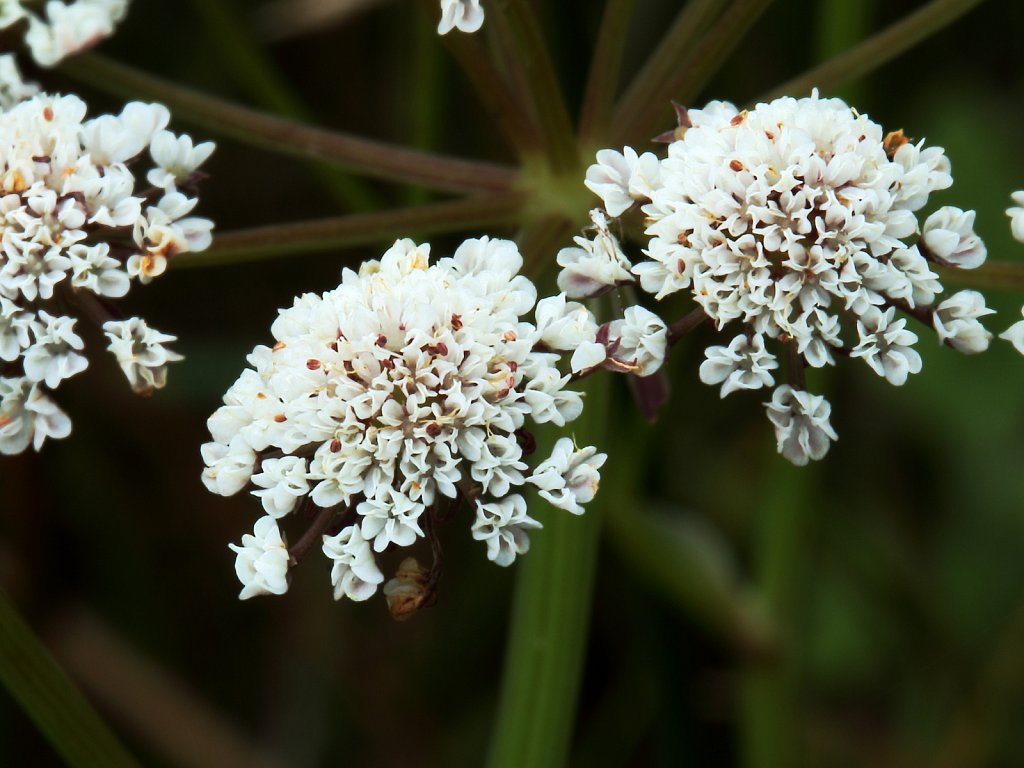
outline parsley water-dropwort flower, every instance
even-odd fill
[[[358,272],[344,270],[340,287],[322,295],[303,294],[273,322],[273,346],[259,346],[247,357],[250,365],[226,393],[223,404],[208,421],[213,440],[202,447],[207,489],[226,496],[250,487],[266,514],[239,548],[236,570],[244,586],[240,597],[283,591],[287,570],[318,540],[331,563],[335,598],[367,599],[384,580],[377,556],[427,538],[436,556],[424,589],[433,590],[440,568],[437,528],[466,505],[476,514],[471,535],[485,544],[488,558],[505,566],[529,549],[528,531],[541,526],[529,515],[522,491],[532,483],[551,504],[578,515],[597,490],[604,455],[563,437],[550,457],[531,470],[528,460],[535,447],[531,424],[566,425],[582,413],[583,397],[567,387],[574,373],[605,358],[596,322],[586,309],[560,296],[538,300],[534,284],[519,272],[523,260],[513,242],[484,237],[465,241],[451,257],[429,262],[429,246],[399,239],[378,261],[365,262]],[[279,526],[289,517],[316,517],[285,558]],[[566,365],[562,353],[593,347],[592,351]],[[417,581],[407,576],[401,578],[403,596]],[[391,606],[411,604],[393,597],[397,586],[389,590]],[[523,319],[535,308],[536,324]]]
[[[626,215],[636,205],[645,214],[646,258],[631,268],[642,289],[659,299],[686,290],[718,331],[739,324],[727,346],[709,346],[699,375],[706,384],[722,385],[721,393],[775,386],[780,356],[787,358],[786,379],[766,405],[782,455],[798,465],[822,457],[836,436],[829,423],[829,405],[823,398],[804,393],[804,369],[833,365],[837,356],[860,358],[890,384],[901,385],[921,368],[916,332],[909,328],[906,314],[936,331],[940,341],[963,353],[983,352],[992,336],[977,319],[989,312],[980,293],[967,290],[941,301],[943,289],[934,266],[973,269],[985,262],[986,248],[973,230],[974,212],[945,206],[920,223],[917,214],[933,193],[952,186],[951,167],[942,149],[909,140],[899,131],[889,133],[839,99],[803,98],[782,98],[742,111],[722,101],[698,110],[678,110],[681,126],[669,135],[668,156],[659,161],[653,153],[602,150],[587,173],[586,185],[602,199],[609,215]],[[564,282],[580,283],[574,263],[562,258]]]
[[[4,159],[0,181],[0,226],[5,244],[0,256],[0,453],[15,454],[32,445],[37,451],[48,437],[61,438],[70,434],[71,421],[50,397],[62,381],[83,371],[88,366],[77,318],[101,325],[116,359],[136,393],[148,394],[166,383],[165,364],[181,357],[163,347],[176,338],[156,331],[139,318],[118,318],[109,300],[125,297],[133,281],[145,283],[162,274],[174,254],[205,249],[210,243],[212,222],[189,215],[196,204],[194,171],[213,149],[212,143],[192,147],[191,140],[165,131],[170,113],[160,104],[129,103],[121,113],[85,120],[86,106],[78,97],[37,95],[0,113],[0,141]],[[149,149],[155,162],[149,181],[153,186],[136,192],[136,180],[127,163],[137,163]],[[190,152],[164,152],[157,147],[186,142]]]

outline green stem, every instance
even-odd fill
[[[796,768],[803,764],[797,673],[799,626],[797,608],[801,603],[802,586],[807,583],[807,553],[806,530],[811,512],[813,466],[800,468],[775,459],[776,468],[762,497],[765,501],[756,512],[752,545],[761,599],[770,619],[783,634],[780,655],[771,663],[752,665],[741,671],[741,725],[743,764],[746,768]]]
[[[491,0],[497,14],[494,27],[510,57],[507,65],[517,71],[516,75],[527,85],[526,92],[532,100],[532,107],[543,137],[543,149],[551,167],[556,170],[575,169],[579,163],[578,150],[569,114],[549,51],[531,3],[524,0]]]
[[[990,289],[1012,291],[1024,291],[1024,262],[995,260],[988,260],[981,267],[971,270],[967,270],[952,268],[939,268],[938,270],[943,282],[970,288]]]
[[[814,45],[815,61],[825,61],[840,51],[846,50],[867,37],[874,9],[874,0],[861,0],[852,3],[847,0],[820,0],[815,7]],[[863,104],[864,82],[848,84],[842,91],[832,94],[842,97],[849,104]]]
[[[747,31],[767,8],[773,0],[734,0],[726,11],[715,21],[689,56],[660,81],[653,83],[643,102],[638,102],[634,110],[630,113],[631,104],[625,104],[617,112],[612,134],[623,143],[648,138],[657,131],[657,125],[667,123],[670,99],[686,104],[699,94],[706,83],[743,39]]]
[[[232,137],[240,141],[281,153],[332,164],[375,177],[405,183],[419,183],[430,188],[459,192],[485,192],[506,191],[515,185],[519,174],[513,169],[495,164],[438,156],[344,133],[314,127],[245,107],[179,86],[93,54],[85,54],[60,67],[62,72],[110,93],[157,100],[167,105],[178,118],[187,120],[212,132]]]
[[[187,268],[219,266],[250,262],[307,252],[322,251],[416,235],[421,236],[467,229],[478,230],[488,226],[512,223],[520,218],[523,199],[521,195],[508,193],[503,195],[480,196],[401,209],[371,212],[317,220],[260,227],[217,234],[211,251],[179,254],[171,262],[172,266]]]
[[[645,107],[655,107],[668,115],[668,99],[672,95],[664,90],[664,84],[679,71],[699,34],[704,31],[725,4],[727,0],[690,0],[680,12],[664,37],[630,84],[626,92],[616,106],[612,131],[615,138],[634,134],[632,123],[636,115]]]
[[[532,549],[517,565],[518,573],[501,692],[488,762],[489,768],[560,768],[567,763],[583,666],[603,504],[600,492],[580,518],[554,509],[546,519],[544,530],[535,534]],[[596,377],[589,382],[585,414],[572,426],[581,443],[601,444],[608,417],[608,377]],[[534,506],[545,503],[534,496]]]
[[[784,95],[798,96],[808,93],[813,88],[830,89],[871,72],[893,59],[952,22],[982,2],[982,0],[933,0],[926,5],[864,41],[805,73],[781,85],[760,97],[759,101],[765,101]]]
[[[423,5],[417,5],[414,13],[410,15],[412,42],[411,70],[408,80],[412,87],[411,93],[401,95],[401,111],[405,112],[411,146],[422,151],[432,151],[436,149],[440,133],[440,117],[444,109],[444,82],[441,76],[441,59],[434,22]],[[413,205],[426,203],[430,198],[430,191],[420,187],[410,187],[407,192],[406,203]]]
[[[74,768],[135,768],[138,764],[125,749],[19,615],[5,594],[0,591],[0,681],[68,765]]]
[[[191,0],[194,11],[205,28],[211,50],[225,66],[235,80],[263,107],[277,114],[307,123],[313,120],[313,113],[296,94],[295,89],[282,77],[263,47],[255,39],[233,0]],[[348,210],[370,210],[378,207],[379,202],[373,192],[362,180],[340,171],[315,164],[311,169],[324,187],[341,207]]]
[[[582,142],[586,147],[607,134],[614,104],[620,84],[622,59],[626,48],[628,25],[636,0],[606,0],[594,54],[588,75],[580,118],[580,133]]]

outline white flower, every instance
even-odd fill
[[[705,351],[706,360],[700,366],[700,380],[706,384],[713,385],[722,384],[720,395],[722,398],[739,389],[754,389],[773,386],[774,380],[771,371],[778,368],[777,358],[765,349],[763,336],[756,334],[749,338],[744,333],[733,338],[728,347],[718,346],[708,347]]]
[[[37,85],[24,82],[16,63],[15,58],[12,54],[0,54],[0,108],[7,109],[17,103],[35,95],[39,89]],[[0,15],[0,28],[4,27],[3,19]]]
[[[103,324],[103,330],[109,341],[108,350],[114,355],[133,389],[136,393],[147,394],[166,385],[166,363],[183,359],[181,355],[164,348],[165,344],[176,341],[176,337],[152,329],[140,318],[135,317],[122,321],[109,321]]]
[[[334,536],[324,536],[322,549],[325,555],[333,561],[331,580],[334,587],[334,599],[339,600],[343,595],[354,601],[364,601],[373,595],[384,578],[376,562],[368,542],[362,536],[357,526],[348,526]]]
[[[920,355],[912,346],[917,340],[917,335],[906,329],[906,318],[894,319],[895,308],[890,308],[883,313],[876,309],[869,310],[858,319],[857,328],[860,341],[851,353],[851,357],[861,357],[878,374],[897,387],[904,384],[909,374],[920,373],[922,363]]]
[[[1012,199],[1017,205],[1010,207],[1005,211],[1011,220],[1011,231],[1014,238],[1020,242],[1024,242],[1024,206],[1024,191],[1017,191],[1011,194]]]
[[[617,285],[634,282],[629,261],[622,252],[617,240],[608,228],[606,219],[598,208],[590,212],[595,231],[595,238],[574,237],[577,247],[562,248],[557,254],[556,262],[562,268],[558,276],[558,288],[571,298],[588,298],[596,296]]]
[[[68,308],[83,307],[86,321],[100,324],[112,314],[103,300],[126,296],[134,277],[144,282],[161,273],[174,253],[208,246],[210,221],[188,216],[197,201],[169,191],[156,200],[151,190],[136,194],[133,170],[157,133],[178,140],[163,130],[170,117],[165,106],[131,102],[118,114],[86,119],[86,105],[78,97],[37,94],[0,111],[0,154],[5,159],[0,174],[0,232],[4,233],[0,256],[0,360],[5,361],[4,376],[23,377],[42,386],[29,401],[40,404],[39,412],[25,423],[38,434],[18,438],[17,444],[40,446],[47,436],[64,436],[70,428],[65,415],[49,399],[49,391],[88,366],[83,343]],[[165,383],[165,363],[181,358],[162,346],[174,338],[149,329],[141,319],[112,321],[105,326],[111,348],[136,391],[145,394]],[[0,0],[0,25],[17,16]],[[46,9],[52,18],[66,19],[62,10],[54,10],[52,2]],[[112,8],[116,3],[94,0],[93,9]],[[137,240],[134,249],[127,233]],[[79,9],[91,5],[79,0]]]
[[[551,422],[561,427],[582,411],[581,394],[564,389],[572,377],[563,368],[579,365],[580,343],[598,348],[597,366],[605,359],[604,345],[596,341],[597,324],[587,309],[560,296],[536,304],[535,324],[526,319],[536,303],[536,288],[518,273],[523,260],[513,242],[483,238],[464,242],[451,257],[431,263],[429,246],[400,239],[377,261],[366,262],[357,272],[345,269],[339,287],[322,295],[302,295],[272,323],[273,346],[258,346],[247,359],[251,365],[226,392],[223,405],[207,422],[213,440],[203,446],[204,483],[213,492],[229,496],[252,484],[268,515],[282,519],[299,506],[345,522],[337,536],[325,539],[325,552],[335,560],[335,593],[366,598],[381,581],[371,553],[411,546],[432,533],[428,521],[467,500],[486,508],[488,552],[504,564],[525,547],[525,530],[533,525],[517,492],[532,475],[522,447],[532,443],[531,423]],[[584,499],[586,478],[570,473],[573,493]],[[562,354],[573,349],[571,363]]]
[[[259,489],[252,491],[253,495],[261,499],[265,511],[272,517],[278,519],[292,512],[300,498],[306,496],[310,489],[307,464],[303,458],[295,456],[286,456],[279,458],[268,458],[261,461],[259,473],[252,475],[251,481]]]
[[[922,229],[922,240],[929,255],[944,264],[965,269],[977,268],[984,263],[987,251],[984,244],[974,231],[975,212],[962,210],[951,206],[944,206],[936,211],[927,218]]]
[[[965,354],[976,354],[986,350],[992,337],[991,333],[976,319],[995,312],[986,307],[984,296],[976,291],[963,289],[942,302],[936,307],[933,317],[933,324],[940,341]],[[1008,331],[1001,336],[1007,338]]]
[[[480,29],[484,20],[484,13],[479,0],[441,0],[441,18],[437,30],[438,34],[443,35],[455,28],[467,33],[471,33]]]
[[[1015,348],[1019,353],[1024,354],[1024,319],[1013,324],[1005,331],[999,335],[999,338],[1006,340],[1012,343]],[[1024,308],[1021,313],[1024,314]]]
[[[600,480],[599,468],[606,462],[606,454],[598,453],[594,447],[586,447],[577,451],[571,438],[562,437],[556,443],[551,457],[537,466],[528,481],[538,487],[540,495],[555,506],[575,514],[581,514],[585,511],[581,505],[591,501],[596,494]]]
[[[270,594],[284,594],[288,588],[287,573],[289,562],[289,554],[275,519],[268,516],[259,519],[255,525],[253,534],[243,534],[241,546],[230,543],[229,548],[237,554],[235,565],[236,574],[243,587],[238,598],[245,600],[257,595]]]
[[[605,210],[613,217],[620,216],[638,200],[649,198],[652,192],[660,183],[660,166],[658,158],[652,153],[638,154],[633,148],[626,146],[621,153],[610,149],[602,149],[596,154],[597,163],[591,165],[586,172],[585,186],[604,201]]]
[[[186,135],[178,136],[166,130],[161,130],[154,135],[150,145],[150,153],[157,167],[149,171],[147,179],[150,184],[168,190],[174,189],[176,185],[188,180],[191,175],[213,152],[215,146],[211,141],[194,145],[190,136]]]
[[[22,8],[17,18],[28,17],[28,29],[24,38],[35,60],[43,66],[54,66],[62,59],[93,45],[101,39],[111,34],[115,26],[123,17],[127,9],[128,0],[77,0],[67,3],[56,0],[47,0],[42,13]],[[7,26],[15,15],[8,10],[0,15],[0,26]],[[4,6],[22,6],[25,0],[5,0]],[[29,8],[36,4],[30,2]]]
[[[837,437],[829,422],[831,408],[824,396],[816,396],[802,390],[794,389],[788,385],[782,385],[776,388],[771,402],[765,403],[768,417],[775,427],[778,452],[793,464],[803,467],[810,460],[821,460],[827,452],[830,445]]]
[[[56,404],[42,392],[39,386],[26,378],[0,378],[0,454],[16,454],[22,452],[31,444],[38,452],[47,437],[59,439],[69,436],[71,428],[70,420]]]
[[[607,356],[615,360],[617,367],[641,377],[649,376],[657,371],[664,362],[667,351],[667,328],[664,322],[654,313],[639,305],[634,305],[625,310],[623,318],[609,323],[607,330]]]
[[[486,542],[488,558],[500,566],[508,566],[514,561],[517,555],[525,554],[529,548],[528,530],[542,528],[541,524],[528,515],[525,500],[521,495],[513,494],[497,502],[487,503],[477,502],[476,520],[472,527],[472,538]]]

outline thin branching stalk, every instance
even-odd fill
[[[280,115],[308,123],[313,120],[313,113],[281,74],[264,48],[256,39],[239,12],[236,0],[191,0],[194,12],[205,30],[211,51],[226,68],[236,82],[262,107]],[[326,191],[341,208],[353,211],[370,210],[380,206],[374,190],[363,181],[342,171],[311,163],[311,169]]]
[[[492,0],[497,17],[494,22],[495,31],[503,37],[504,46],[510,53],[509,67],[518,69],[523,80],[528,84],[534,112],[543,136],[543,149],[549,163],[555,171],[575,169],[579,162],[576,140],[567,107],[547,45],[531,4],[523,0]]]
[[[628,36],[628,26],[636,0],[606,0],[593,58],[590,67],[580,114],[580,138],[584,146],[594,143],[607,134],[621,78],[621,66]]]
[[[501,129],[509,143],[520,156],[534,156],[540,154],[543,141],[539,127],[530,115],[530,102],[524,95],[514,92],[492,59],[486,47],[478,35],[450,34],[443,37],[443,43],[468,80],[494,123]],[[428,0],[431,8],[436,12],[436,1]]]
[[[799,96],[810,92],[811,88],[831,89],[869,73],[890,61],[949,24],[982,2],[982,0],[933,0],[931,2],[880,32],[822,64],[781,85],[760,97],[759,101],[766,101],[784,95]]]
[[[665,96],[662,89],[667,80],[680,70],[698,37],[720,12],[728,0],[690,0],[680,12],[662,40],[637,74],[616,106],[612,131],[616,138],[630,134],[632,120],[645,106],[649,108],[656,105],[667,110],[667,102],[671,95]]]
[[[987,260],[981,267],[972,270],[944,267],[936,268],[943,282],[969,288],[1011,291],[1024,291],[1024,261]]]
[[[480,196],[394,210],[388,210],[240,230],[216,235],[212,249],[205,252],[179,254],[169,263],[176,268],[189,268],[230,265],[310,252],[315,252],[391,240],[400,235],[416,236],[509,224],[519,219],[523,198],[517,192],[501,195]]]
[[[177,118],[191,122],[212,132],[273,151],[335,165],[370,176],[407,184],[414,183],[436,189],[457,192],[490,192],[507,191],[517,183],[518,175],[515,170],[501,165],[440,156],[349,134],[306,125],[300,122],[278,117],[170,83],[95,54],[75,57],[73,64],[61,66],[61,72],[106,91],[124,96],[153,99],[167,105]]]
[[[715,74],[729,55],[742,41],[746,33],[773,0],[734,0],[722,15],[715,21],[689,56],[662,79],[654,83],[642,102],[638,100],[636,104],[625,103],[617,110],[612,133],[618,144],[644,140],[654,135],[669,113],[669,101],[673,99],[685,105],[699,94],[711,76]]]

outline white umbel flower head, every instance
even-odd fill
[[[770,402],[765,403],[768,417],[775,429],[779,453],[796,466],[804,466],[811,460],[820,460],[827,452],[831,442],[838,439],[829,422],[831,407],[826,398],[784,385],[777,387]]]
[[[468,33],[477,32],[481,27],[484,20],[484,12],[481,6],[481,0],[441,0],[441,17],[437,30],[438,34],[443,35],[455,29]]]
[[[836,355],[859,357],[894,386],[921,369],[921,358],[912,346],[918,341],[899,312],[930,322],[943,289],[934,265],[975,268],[985,260],[985,246],[973,231],[974,212],[945,206],[921,222],[917,216],[934,192],[951,187],[950,165],[942,149],[911,142],[899,131],[884,134],[881,126],[836,98],[820,98],[816,92],[804,99],[782,98],[742,111],[727,102],[713,102],[702,109],[678,110],[680,129],[664,136],[672,141],[656,172],[639,173],[641,159],[634,150],[601,150],[585,184],[603,199],[607,213],[617,216],[640,199],[647,228],[646,258],[631,267],[642,288],[659,299],[685,291],[720,331],[730,324],[743,326],[727,346],[711,345],[700,378],[729,392],[772,385],[778,347],[788,347],[790,388],[778,389],[774,420],[792,403],[802,404],[802,368],[835,365]],[[804,461],[824,455],[832,429],[795,427],[779,439],[786,455]],[[961,327],[959,344],[974,344],[982,337]],[[701,321],[684,318],[671,328],[695,328]],[[638,175],[652,182],[645,187],[630,181]]]
[[[604,326],[598,337],[606,336],[605,342],[608,357],[613,369],[643,377],[654,374],[664,362],[667,352],[667,327],[662,319],[654,313],[638,304],[625,309],[622,319],[615,320]]]
[[[196,231],[210,232],[211,222],[186,216],[197,201],[163,191],[136,193],[136,179],[129,166],[138,165],[158,132],[166,133],[169,111],[159,104],[128,103],[120,114],[86,119],[86,106],[78,97],[38,94],[0,112],[0,224],[4,245],[0,252],[0,360],[5,361],[4,376],[24,377],[40,386],[36,398],[46,398],[63,380],[84,370],[88,364],[75,318],[67,315],[69,308],[83,307],[88,322],[112,314],[104,300],[125,297],[133,281],[147,282],[177,252],[205,247],[209,242],[193,236]],[[104,327],[112,350],[135,391],[144,394],[164,385],[166,376],[165,364],[181,358],[162,346],[174,338],[149,329],[143,320],[136,318],[124,321],[111,319]],[[52,437],[67,435],[64,421],[55,429],[39,418],[30,421]],[[166,201],[174,195],[189,202],[172,210]],[[31,437],[25,445],[42,445],[42,439]],[[192,188],[194,178],[181,181]]]
[[[236,553],[235,572],[243,587],[238,597],[244,600],[262,594],[284,594],[288,588],[287,574],[289,562],[289,555],[285,542],[273,517],[267,516],[256,521],[253,534],[243,534],[241,545],[230,544],[229,548]]]
[[[316,513],[317,526],[338,531],[324,539],[324,552],[336,563],[332,577],[336,594],[364,600],[382,583],[375,553],[413,546],[432,535],[432,520],[463,503],[478,511],[474,535],[487,543],[489,557],[504,565],[527,549],[527,531],[540,525],[526,514],[524,499],[516,492],[533,476],[527,458],[533,447],[530,422],[563,425],[582,412],[582,396],[565,388],[571,378],[563,353],[589,339],[593,344],[598,326],[584,307],[566,302],[564,295],[538,303],[535,324],[526,319],[536,303],[536,288],[519,271],[523,260],[513,242],[484,238],[465,241],[452,256],[431,263],[429,246],[401,239],[379,259],[343,273],[340,287],[321,295],[301,295],[272,325],[273,346],[258,346],[247,359],[251,365],[226,393],[223,406],[208,421],[213,440],[203,447],[204,483],[215,493],[230,495],[251,484],[268,514],[286,524],[297,507]],[[589,499],[578,469],[566,475],[579,502]]]
[[[0,54],[0,108],[5,109],[9,108],[15,104],[37,94],[39,90],[38,86],[32,83],[25,82],[22,77],[13,54]]]
[[[936,307],[933,317],[933,324],[940,341],[965,354],[976,354],[984,351],[988,348],[992,335],[977,319],[995,312],[986,307],[984,296],[979,292],[971,290],[962,290],[942,302]]]

